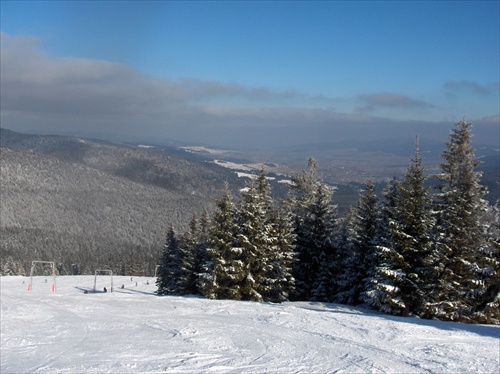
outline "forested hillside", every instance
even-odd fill
[[[162,149],[153,149],[66,137],[25,135],[1,129],[1,227],[1,255],[3,272],[29,272],[32,260],[56,260],[61,274],[91,273],[98,267],[109,267],[120,273],[140,273],[153,274],[159,251],[170,223],[179,229],[184,228],[193,214],[212,209],[214,197],[227,179],[234,187],[242,183],[234,174],[218,166],[169,154]]]
[[[235,172],[194,156],[189,156],[174,148],[130,145],[76,138],[20,135],[3,129],[1,155],[1,274],[27,274],[32,260],[56,261],[59,274],[91,274],[97,269],[111,269],[115,274],[152,275],[158,270],[158,294],[201,294],[209,298],[263,301],[310,300],[369,306],[387,313],[474,322],[500,323],[500,246],[499,207],[484,200],[487,192],[471,140],[471,125],[462,120],[452,132],[443,152],[440,172],[428,175],[417,143],[414,156],[400,178],[389,180],[382,188],[369,178],[363,186],[356,202],[345,212],[338,208],[345,196],[337,194],[340,190],[323,181],[314,158],[309,159],[309,170],[292,175],[285,194],[283,184],[267,177],[264,164],[255,179],[240,179]]]

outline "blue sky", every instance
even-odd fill
[[[95,132],[117,132],[138,136],[145,131],[187,140],[199,140],[191,134],[225,134],[239,128],[264,129],[271,127],[300,128],[299,137],[309,129],[319,137],[349,126],[390,123],[395,126],[418,123],[451,125],[465,115],[478,126],[499,127],[500,10],[498,1],[352,2],[276,2],[52,1],[7,1],[1,0],[2,60],[2,127],[68,132],[89,128]]]

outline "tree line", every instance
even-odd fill
[[[226,183],[212,215],[193,216],[188,229],[179,235],[171,225],[168,231],[157,275],[157,293],[163,295],[199,294],[207,298],[278,302],[290,300],[332,302],[373,308],[391,314],[467,322],[500,323],[500,234],[498,205],[490,206],[483,198],[488,191],[480,183],[481,173],[476,171],[478,164],[471,142],[471,125],[463,118],[451,132],[442,155],[441,174],[427,177],[417,141],[414,156],[401,178],[390,180],[381,195],[376,193],[373,181],[368,180],[360,193],[359,200],[344,217],[339,217],[334,200],[335,191],[318,177],[316,160],[310,158],[307,171],[293,176],[287,196],[279,200],[274,199],[263,167],[259,175],[234,197]]]

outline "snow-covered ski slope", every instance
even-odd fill
[[[193,297],[156,296],[154,278],[114,277],[114,292],[102,293],[103,287],[109,288],[109,276],[97,276],[97,293],[83,293],[93,287],[94,276],[63,276],[57,278],[55,294],[51,292],[51,277],[34,277],[32,292],[27,291],[28,277],[1,277],[1,373],[286,373],[498,373],[500,365],[500,326],[473,325],[387,316],[360,309],[332,304],[306,302],[278,304],[211,300]]]

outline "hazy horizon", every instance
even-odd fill
[[[226,147],[258,149],[306,144],[379,139],[412,140],[418,133],[423,139],[445,141],[449,131],[463,116],[474,125],[475,143],[498,146],[500,121],[499,3],[486,1],[442,2],[145,2],[132,1],[92,2],[1,1],[1,10],[1,126],[15,131],[34,133],[89,136],[127,140],[170,140]]]

